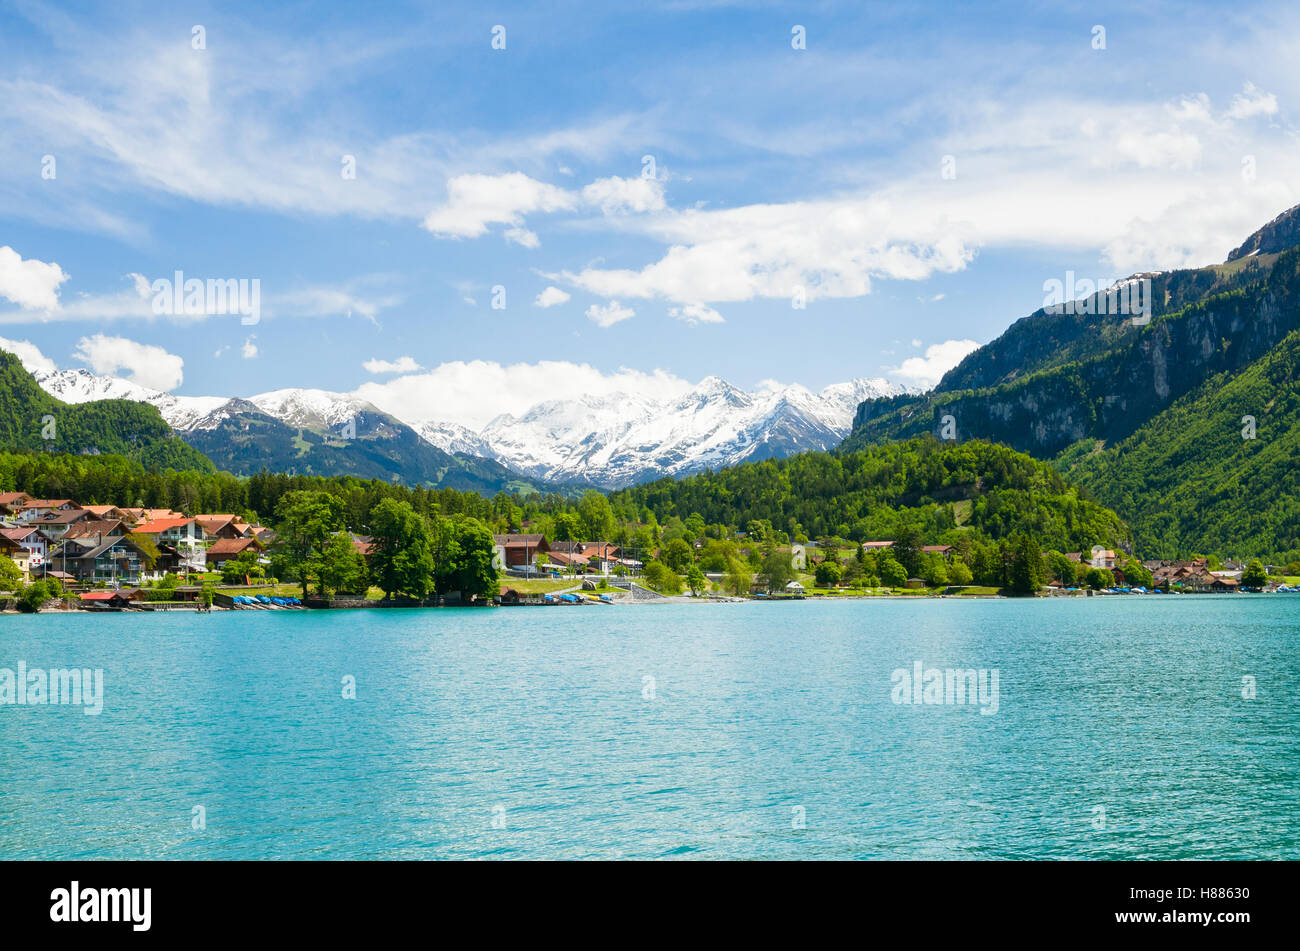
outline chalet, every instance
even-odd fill
[[[544,534],[508,534],[494,536],[494,563],[500,568],[530,571],[536,568],[538,554],[549,553],[550,549]]]
[[[131,535],[147,535],[153,537],[157,547],[168,546],[176,550],[181,560],[180,569],[201,572],[206,566],[206,550],[208,538],[196,519],[183,517],[167,518],[148,521],[132,529]]]
[[[114,584],[140,584],[145,568],[144,559],[129,535],[108,539],[100,545],[82,545],[74,541],[66,542],[58,554],[57,562],[74,580],[87,584],[107,583]]]
[[[95,539],[98,544],[109,537],[120,537],[126,534],[129,530],[127,523],[120,519],[90,519],[79,521],[69,526],[62,536],[63,540]]]
[[[219,538],[207,551],[207,565],[209,569],[219,570],[225,562],[237,559],[246,552],[250,551],[259,556],[267,549],[257,538]]]
[[[74,501],[66,499],[52,500],[30,499],[16,506],[14,514],[19,521],[30,522],[50,513],[70,510],[78,508]]]
[[[890,540],[891,541],[866,541],[861,543],[863,548],[869,551],[874,550],[889,548],[894,545],[894,541]]]
[[[28,552],[28,562],[31,568],[36,568],[44,564],[48,556],[50,539],[40,529],[29,526],[21,527],[0,529],[0,536],[19,545]]]
[[[1091,567],[1110,570],[1116,568],[1116,552],[1096,545],[1091,551],[1089,561]]]
[[[16,515],[30,499],[30,496],[21,492],[8,492],[6,493],[0,493],[0,515]]]
[[[369,536],[354,534],[350,534],[353,549],[359,554],[368,559],[375,550],[375,545],[373,537]]]
[[[1215,576],[1208,589],[1214,593],[1237,593],[1240,589],[1240,581],[1231,577],[1219,576]]]
[[[126,514],[123,510],[113,505],[83,505],[80,507],[91,513],[95,520],[126,520]]]
[[[40,517],[25,522],[40,529],[53,541],[60,539],[73,525],[93,519],[92,514],[85,509],[73,508],[48,512]]]
[[[945,560],[950,561],[953,555],[953,546],[949,545],[931,545],[922,547],[922,552],[936,554],[943,556]]]
[[[248,526],[238,516],[225,514],[205,515],[195,516],[195,521],[203,531],[206,536],[213,539],[232,539],[246,537]]]

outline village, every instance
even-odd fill
[[[169,509],[79,503],[71,499],[39,499],[20,492],[0,493],[0,554],[14,563],[22,587],[48,582],[51,602],[59,598],[61,607],[93,610],[248,609],[302,608],[306,604],[267,574],[275,531],[232,513],[189,515]],[[627,550],[613,543],[550,540],[540,531],[493,535],[493,564],[501,584],[493,603],[507,606],[642,603],[697,600],[798,600],[821,597],[998,597],[999,588],[968,584],[953,545],[921,545],[918,555],[930,567],[911,578],[894,557],[894,540],[864,541],[854,549],[829,548],[810,542],[769,546],[764,561],[738,537],[737,556],[750,559],[748,570],[733,561],[726,572],[698,568],[700,540],[673,553],[670,543],[652,551]],[[1227,594],[1245,591],[1290,592],[1297,590],[1279,566],[1265,566],[1263,577],[1251,577],[1251,565],[1202,557],[1183,561],[1137,560],[1098,545],[1090,551],[1045,555],[1050,577],[1037,593],[1042,596],[1087,596],[1125,594]],[[305,603],[312,607],[380,607],[389,605],[376,594],[366,597],[319,599]],[[372,538],[349,532],[352,547],[364,559],[371,555]],[[1052,557],[1070,564],[1052,568]]]

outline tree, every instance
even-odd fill
[[[603,494],[595,490],[587,490],[578,501],[578,516],[588,541],[606,541],[614,534],[615,522],[612,508],[608,498]]]
[[[893,556],[886,553],[877,559],[877,567],[880,579],[884,586],[892,588],[899,588],[905,586],[908,576],[906,570]]]
[[[1262,562],[1258,559],[1253,559],[1249,563],[1242,576],[1242,585],[1249,587],[1262,587],[1267,584],[1268,578],[1267,572]]]
[[[923,560],[921,576],[929,587],[940,587],[948,584],[950,577],[947,563],[942,555],[935,553],[929,553]]]
[[[245,579],[252,577],[261,577],[265,571],[258,561],[258,554],[250,548],[233,559],[229,559],[223,563],[221,569],[222,583],[229,585],[244,583]]]
[[[276,546],[284,556],[288,567],[298,576],[302,587],[302,598],[307,599],[310,581],[315,580],[322,593],[324,586],[320,576],[324,565],[326,549],[343,529],[343,502],[326,491],[296,490],[287,493],[282,497],[276,509],[279,520]]]
[[[696,564],[692,563],[687,570],[686,577],[686,582],[690,590],[693,597],[698,597],[700,593],[706,589],[708,584],[707,578],[701,568]]]
[[[1011,562],[1009,574],[1009,587],[1017,593],[1026,594],[1036,593],[1044,584],[1044,573],[1042,553],[1037,543],[1027,533],[1016,533],[1012,538],[1010,548]]]
[[[816,585],[823,587],[832,587],[840,582],[843,576],[843,572],[838,562],[827,560],[818,565],[814,574]]]
[[[954,560],[948,570],[949,578],[949,582],[954,585],[961,586],[971,585],[973,581],[973,575],[971,569],[967,566],[965,562],[958,558]]]
[[[319,570],[319,581],[323,592],[363,596],[367,591],[369,584],[365,559],[357,550],[350,535],[344,531],[331,537],[325,546]]]
[[[745,563],[732,556],[727,563],[727,570],[723,580],[725,589],[737,597],[743,596],[749,593],[752,583],[752,575],[746,567]]]
[[[0,590],[13,591],[21,585],[23,576],[21,570],[15,562],[7,555],[0,555]]]
[[[915,577],[920,575],[922,567],[922,553],[923,540],[921,535],[915,528],[908,528],[898,533],[897,539],[891,549],[893,555],[906,571],[909,577]]]
[[[42,606],[52,598],[57,596],[57,592],[52,591],[46,580],[40,580],[26,586],[18,591],[17,607],[21,613],[37,613]]]
[[[1088,587],[1094,590],[1113,587],[1115,583],[1115,579],[1113,574],[1109,569],[1093,568],[1089,568],[1086,573],[1084,581]]]
[[[1145,567],[1141,562],[1133,558],[1127,558],[1122,566],[1126,584],[1132,586],[1151,587],[1154,581],[1152,572]]]
[[[769,592],[783,590],[790,581],[794,580],[795,574],[791,561],[791,556],[788,551],[774,550],[765,557],[762,564],[762,574]]]
[[[647,586],[661,593],[671,595],[679,594],[682,589],[682,579],[666,565],[660,562],[652,560],[645,565],[644,575]]]
[[[436,592],[442,596],[458,592],[464,600],[485,600],[498,595],[498,573],[493,561],[495,548],[492,534],[483,523],[473,517],[456,516],[436,521],[432,535],[435,570],[434,581]]]
[[[403,594],[423,601],[433,589],[435,569],[427,524],[407,501],[388,498],[381,501],[371,510],[370,521],[373,539],[369,561],[370,570],[376,583],[388,599]]]
[[[659,553],[662,560],[673,572],[682,573],[693,563],[694,552],[690,544],[680,537],[670,540]]]

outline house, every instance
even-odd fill
[[[922,547],[922,551],[926,553],[938,554],[944,557],[945,561],[951,561],[953,550],[953,546],[949,545],[931,545]]]
[[[181,513],[168,509],[155,509],[135,507],[129,507],[120,509],[125,519],[135,525],[141,525],[151,521],[180,518],[186,517]]]
[[[101,583],[139,585],[145,569],[144,559],[131,536],[122,536],[108,539],[100,545],[83,545],[75,541],[65,542],[53,561],[62,568],[66,565],[66,571],[74,580],[90,585]]]
[[[889,548],[894,545],[894,541],[866,541],[861,543],[862,547],[868,551]]]
[[[0,533],[0,556],[7,556],[15,563],[22,575],[23,582],[29,581],[31,574],[30,552],[18,542],[13,540]]]
[[[207,567],[212,570],[219,570],[225,562],[237,559],[246,552],[251,551],[258,555],[265,551],[266,547],[257,538],[219,538],[207,551]],[[357,540],[354,536],[354,545]]]
[[[94,519],[92,514],[86,510],[75,507],[71,509],[65,509],[48,512],[40,517],[27,521],[26,524],[38,527],[53,541],[60,539],[74,524]]]
[[[359,554],[368,559],[375,549],[374,539],[369,536],[354,534],[350,534],[352,545],[355,551]]]
[[[48,556],[50,539],[40,529],[30,526],[0,529],[0,535],[24,548],[28,553],[28,562],[31,568],[36,568],[44,564]]]
[[[494,546],[495,550],[494,561],[498,568],[530,571],[535,570],[539,553],[549,553],[550,548],[543,534],[507,534],[494,536]]]
[[[51,500],[28,499],[21,504],[14,507],[16,519],[23,522],[31,522],[53,512],[66,511],[78,508],[75,502],[67,499]]]
[[[1113,569],[1116,565],[1116,552],[1098,546],[1094,546],[1090,553],[1090,558],[1089,560],[1091,567],[1102,569]]]
[[[785,587],[786,593],[797,594],[802,594],[806,591],[804,587],[799,581],[790,581]]]
[[[108,519],[93,519],[81,520],[70,525],[62,536],[63,540],[95,539],[97,544],[110,537],[120,537],[126,534],[129,529],[126,522],[117,518]]]
[[[229,514],[220,514],[216,515],[203,515],[195,516],[195,521],[202,529],[206,536],[216,539],[229,539],[246,537],[248,526],[237,516]]]
[[[180,557],[180,569],[191,571],[203,571],[206,566],[206,550],[209,540],[196,519],[183,517],[165,518],[148,521],[132,529],[131,535],[148,535],[155,539],[155,544],[161,550],[164,545],[174,548]]]
[[[1237,593],[1240,589],[1240,581],[1231,577],[1219,576],[1215,576],[1208,589],[1214,593]]]
[[[21,510],[22,506],[30,500],[30,496],[25,493],[19,492],[9,492],[5,493],[0,493],[0,515],[15,515]]]
[[[134,600],[139,600],[138,589],[134,591],[99,590],[86,592],[80,595],[81,602],[91,607],[105,607],[122,608],[128,606]]]
[[[91,513],[94,518],[100,520],[126,520],[126,514],[123,510],[113,505],[83,505],[80,507]]]

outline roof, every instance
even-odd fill
[[[65,556],[73,559],[93,559],[121,544],[127,542],[127,536],[117,536],[109,539],[101,544],[93,546],[87,546],[77,554],[72,554]],[[128,543],[128,547],[135,551],[134,546]]]
[[[194,519],[207,533],[215,533],[227,525],[236,522],[237,517],[233,515],[217,514],[219,515],[205,515],[195,516]]]
[[[148,521],[132,529],[132,533],[149,534],[158,534],[188,524],[196,519],[183,517],[165,518]]]
[[[23,505],[27,508],[58,508],[65,505],[74,504],[72,500],[68,499],[49,500],[33,499],[28,499]]]
[[[544,534],[507,534],[503,535],[494,535],[495,544],[505,547],[525,547],[534,548],[547,544]]]
[[[71,524],[92,517],[92,513],[81,508],[51,512],[34,521],[34,523],[45,524]]]
[[[952,549],[952,545],[930,545],[928,546],[923,546],[922,550],[925,552],[944,553]]]
[[[41,534],[38,528],[31,526],[26,527],[17,527],[0,529],[0,534],[8,539],[16,542],[20,542],[33,534]]]
[[[894,541],[866,541],[861,544],[866,549],[890,547],[894,545]]]
[[[63,539],[71,539],[99,535],[108,535],[115,532],[125,533],[127,529],[126,523],[120,519],[91,519],[73,524],[64,535]]]
[[[97,516],[101,517],[106,515],[110,512],[123,510],[114,505],[82,505],[81,508]]]
[[[260,551],[264,549],[262,543],[254,538],[235,538],[233,539],[218,539],[207,551],[207,555],[210,561],[214,556],[227,555],[238,555],[250,548]]]
[[[118,599],[127,599],[127,596],[120,592],[116,591],[90,591],[80,595],[81,601],[90,601],[94,602],[101,601],[106,601]]]
[[[352,534],[351,537],[353,547],[356,552],[364,556],[369,556],[372,552],[374,548],[374,541],[372,537],[368,536]]]
[[[4,493],[0,493],[0,505],[5,505],[17,502],[21,500],[26,501],[29,497],[26,493],[18,492],[8,492]]]

